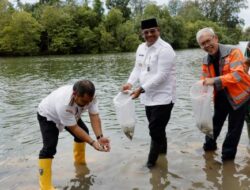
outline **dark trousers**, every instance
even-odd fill
[[[147,106],[145,107],[146,111],[146,115],[149,122],[149,133],[151,137],[151,140],[155,142],[159,145],[165,145],[167,142],[166,132],[165,130],[170,118],[172,109],[174,105],[173,103],[169,103],[171,104],[163,105],[151,106]]]
[[[43,141],[43,146],[39,154],[39,159],[49,158],[53,158],[56,153],[56,149],[58,142],[59,131],[54,122],[50,121],[48,121],[46,117],[40,116],[42,115],[37,114],[37,116],[39,123]],[[87,127],[81,119],[79,119],[77,123],[83,130],[89,134],[89,131]],[[74,141],[77,142],[84,142],[79,139],[73,134],[69,131],[68,127],[65,127],[66,130],[71,133],[74,137]]]
[[[229,102],[224,94],[221,94],[215,97],[213,124],[214,139],[211,138],[207,136],[205,138],[205,142],[204,146],[211,147],[216,146],[216,140],[220,133],[224,123],[228,115],[228,130],[224,141],[222,147],[222,159],[234,159],[237,151],[237,147],[241,136],[242,130],[244,124],[244,120],[247,106],[247,104],[242,105],[241,107],[236,110],[233,109]]]

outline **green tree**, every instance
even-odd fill
[[[66,0],[66,4],[73,6],[76,6],[76,0]]]
[[[104,21],[105,27],[107,32],[112,35],[112,38],[117,39],[117,38],[119,34],[117,31],[117,29],[124,21],[124,19],[122,13],[119,9],[113,8],[112,8],[106,16]],[[120,45],[118,41],[116,39],[113,44],[113,49],[116,51],[120,51]],[[105,34],[104,32],[103,35]]]
[[[117,38],[116,38],[119,45],[122,51],[126,52],[135,51],[140,42],[138,35],[136,35],[134,28],[134,23],[133,25],[132,21],[128,21],[123,24],[120,24],[117,28],[117,34],[118,32]]]
[[[199,47],[197,42],[196,39],[196,33],[201,29],[205,27],[209,27],[213,28],[216,33],[217,34],[219,38],[221,43],[223,43],[227,41],[223,40],[223,34],[225,34],[226,30],[224,27],[220,27],[217,23],[210,21],[203,21],[199,20],[195,22],[190,22],[186,23],[187,31],[186,33],[188,38],[188,47],[192,47],[191,48],[195,47]]]
[[[12,13],[16,11],[14,10],[12,5],[7,1],[9,0],[1,0],[0,3],[0,26],[1,30],[7,23],[9,23],[10,18]]]
[[[105,52],[105,53],[109,52],[113,52],[117,50],[117,46],[116,48],[115,45],[114,46],[116,40],[115,39],[112,35],[112,34],[107,31],[106,30],[104,26],[102,25],[98,26],[95,30],[96,33],[99,33],[99,44],[100,52]]]
[[[104,13],[103,3],[99,0],[94,0],[93,6],[93,10],[97,15],[98,18],[101,22],[102,17]]]
[[[39,50],[38,43],[39,45],[40,39],[41,26],[29,13],[22,11],[21,12],[17,12],[12,14],[12,17],[8,25],[4,27],[1,33],[0,44],[0,51],[7,54],[25,55],[30,54],[37,54]]]
[[[247,28],[243,31],[242,40],[249,41],[250,41],[250,27]]]
[[[182,3],[183,4],[181,0],[170,0],[168,3],[168,8],[170,15],[174,16],[178,16],[177,15],[182,7]]]
[[[175,32],[174,29],[173,25],[174,23],[172,17],[170,15],[168,10],[166,6],[163,6],[159,11],[159,16],[158,20],[161,32],[161,35],[162,39],[166,40],[168,43],[173,44],[175,35],[178,36]]]
[[[199,5],[197,3],[190,1],[186,1],[188,2],[183,3],[181,8],[179,9],[178,16],[180,16],[186,21],[196,22],[198,20],[206,20],[206,19],[203,15],[200,9],[199,10]]]
[[[92,29],[98,26],[101,20],[99,18],[98,13],[93,10],[90,8],[86,6],[81,6],[83,7],[79,7],[72,9],[70,13],[73,18],[74,18],[74,22],[80,27],[90,27]]]
[[[203,11],[203,15],[208,18],[208,19],[221,24],[229,28],[235,28],[239,24],[243,24],[243,20],[240,19],[238,15],[239,14],[241,9],[247,8],[246,1],[247,0],[200,0],[196,2],[199,2],[200,9]]]
[[[158,7],[157,5],[153,3],[150,3],[145,7],[143,17],[145,19],[154,17],[155,18],[160,18],[160,14],[161,10],[159,5]]]
[[[16,0],[17,6],[19,9],[22,9],[23,3],[22,4],[21,0]]]
[[[172,36],[172,40],[173,38],[171,45],[172,43],[173,48],[179,49],[182,48],[187,48],[188,46],[188,31],[186,25],[186,21],[181,17],[177,16],[171,19],[172,21],[170,26],[172,29],[173,34]]]
[[[47,4],[52,5],[56,3],[60,3],[60,0],[39,0],[39,3],[42,4]]]
[[[134,34],[128,34],[125,39],[124,42],[123,48],[122,46],[124,52],[128,52],[135,51],[138,46],[141,42],[138,37],[138,35]]]
[[[122,12],[123,16],[125,19],[129,19],[130,17],[131,11],[129,7],[128,6],[128,5],[130,1],[131,0],[106,0],[106,6],[110,11],[113,8],[119,9]]]
[[[47,6],[43,9],[43,13],[42,13],[40,22],[41,22],[44,28],[44,34],[46,37],[47,41],[47,45],[49,52],[56,53],[60,53],[67,54],[71,53],[73,48],[76,46],[77,32],[77,26],[75,22],[73,20],[73,16],[67,12],[67,10],[53,6]]]
[[[83,27],[85,28],[80,28],[78,32],[77,45],[77,53],[98,53],[98,43],[97,39],[98,39],[96,34],[88,27]]]
[[[131,6],[131,11],[134,17],[135,16],[141,16],[143,13],[143,11],[147,4],[149,4],[150,0],[130,0],[129,2],[130,8]]]
[[[112,8],[109,12],[105,19],[104,23],[105,23],[106,28],[108,32],[112,32],[113,35],[116,36],[116,32],[117,26],[121,24],[122,22],[123,24],[124,19],[122,14],[120,10],[115,8]]]
[[[141,20],[154,17],[158,20],[161,32],[161,37],[168,42],[175,48],[197,47],[195,36],[197,31],[203,27],[212,27],[218,34],[221,43],[227,43],[232,44],[237,43],[240,38],[249,40],[249,32],[243,32],[241,27],[243,22],[238,16],[240,9],[246,8],[246,0],[170,0],[167,6],[157,6],[153,1],[147,0],[106,0],[105,2],[108,9],[108,13],[104,15],[103,0],[41,0],[37,3],[32,4],[28,3],[24,3],[20,0],[16,0],[18,6],[14,7],[8,0],[0,0],[0,53],[11,54],[34,54],[38,52],[38,46],[41,53],[65,54],[74,53],[92,53],[105,52],[134,51],[142,38],[138,35]],[[31,40],[25,40],[28,35]],[[92,6],[89,6],[89,2],[92,2]]]
[[[225,26],[225,32],[223,34],[222,43],[231,44],[238,44],[242,36],[241,37],[242,33],[242,28],[238,26],[234,28],[226,28]]]

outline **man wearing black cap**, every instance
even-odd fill
[[[139,86],[132,93],[133,99],[134,99],[140,96],[141,102],[145,105],[146,115],[149,122],[149,133],[151,137],[151,144],[147,163],[147,167],[151,168],[154,166],[160,153],[166,154],[167,150],[167,139],[165,129],[170,118],[172,109],[176,99],[175,91],[176,87],[175,64],[175,53],[171,45],[164,41],[160,37],[160,31],[156,19],[152,17],[152,19],[143,20],[141,23],[141,30],[145,43],[140,44],[136,53],[136,59],[134,68],[126,84],[122,86],[122,91],[130,90],[139,80]]]

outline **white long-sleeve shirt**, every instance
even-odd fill
[[[146,91],[140,95],[141,101],[145,106],[163,105],[168,104],[172,102],[175,103],[176,99],[176,82],[175,59],[176,55],[171,45],[164,41],[159,37],[155,43],[149,47],[144,42],[139,46],[136,53],[136,59],[134,68],[127,82],[133,85],[139,80],[140,86]]]

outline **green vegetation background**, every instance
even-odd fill
[[[23,4],[18,0],[15,6],[7,0],[0,0],[0,55],[4,56],[29,55],[68,54],[104,53],[113,52],[127,52],[134,51],[142,40],[140,33],[140,20],[153,17],[157,18],[161,29],[161,37],[172,45],[175,49],[186,48],[193,48],[198,47],[195,37],[197,31],[203,27],[213,27],[219,36],[221,43],[230,44],[236,44],[241,40],[250,40],[250,27],[243,31],[243,27],[244,21],[237,16],[241,8],[246,8],[246,0],[229,0],[225,1],[203,0],[187,1],[175,0],[170,0],[168,6],[158,6],[149,0],[106,0],[105,5],[99,0],[94,0],[91,4],[86,0],[41,0],[37,3],[33,4]]]

